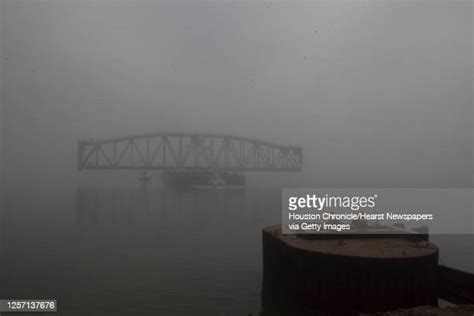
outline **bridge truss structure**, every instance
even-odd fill
[[[96,141],[92,140],[78,142],[78,170],[206,170],[229,171],[298,171],[302,169],[303,157],[302,148],[298,146],[286,146],[244,137],[238,137],[230,135],[207,134],[165,133],[155,133],[123,137]]]

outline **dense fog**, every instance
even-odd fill
[[[305,160],[303,172],[297,175],[276,175],[283,186],[285,179],[299,185],[396,186],[468,186],[472,179],[472,1],[353,1],[265,2],[45,1],[2,1],[2,80],[4,107],[3,117],[8,182],[20,184],[48,179],[48,183],[62,183],[76,178],[76,140],[161,131],[207,132],[233,134],[287,144],[298,144],[304,147]],[[272,176],[258,176],[263,183]]]

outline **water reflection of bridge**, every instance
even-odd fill
[[[201,170],[240,171],[301,171],[303,160],[302,148],[298,146],[288,146],[247,138],[228,135],[207,134],[160,133],[130,136],[96,141],[78,141],[78,169],[101,170]]]
[[[242,219],[246,215],[252,217],[269,209],[279,209],[279,190],[271,190],[263,189],[246,191],[242,190],[191,190],[187,191],[162,189],[150,189],[146,187],[136,188],[98,188],[85,186],[76,189],[76,222],[81,225],[90,223],[105,224],[123,223],[144,226],[169,224],[185,220],[191,224],[208,222],[210,217],[225,221],[234,217]]]

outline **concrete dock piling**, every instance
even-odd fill
[[[263,264],[264,274],[262,295],[267,302],[269,297],[285,298],[294,303],[305,306],[313,310],[337,312],[348,314],[359,312],[377,312],[426,305],[437,306],[437,286],[438,248],[425,240],[403,235],[343,235],[337,236],[313,235],[309,238],[296,235],[283,235],[279,225],[263,228]]]

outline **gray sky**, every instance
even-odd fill
[[[91,1],[5,0],[1,19],[3,50],[2,58],[8,169],[9,179],[48,179],[56,181],[76,176],[76,141],[80,138],[97,138],[155,131],[197,131],[235,134],[305,147],[304,175],[293,177],[293,183],[307,185],[461,186],[470,184],[472,177],[472,66],[472,1],[397,1],[227,2]]]

